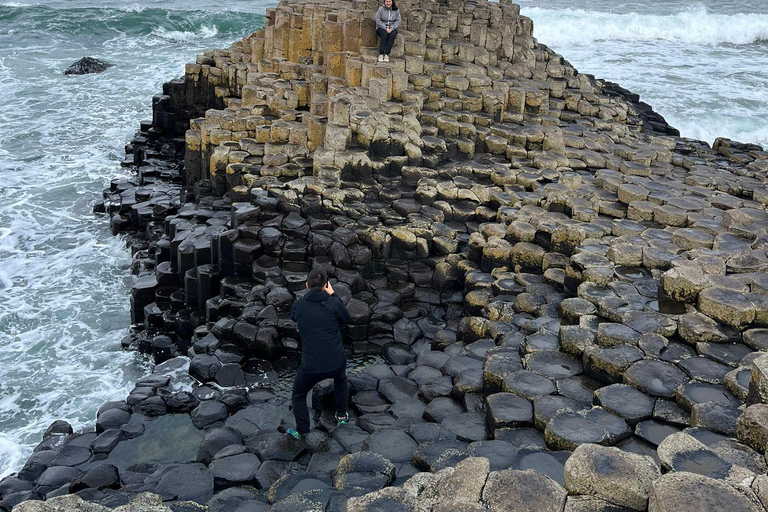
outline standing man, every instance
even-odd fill
[[[294,303],[290,313],[290,318],[297,323],[302,343],[302,360],[294,384],[292,394],[292,406],[296,424],[296,430],[288,428],[287,433],[297,439],[310,432],[310,420],[306,399],[308,394],[315,385],[325,379],[332,378],[334,382],[334,389],[337,425],[347,424],[349,418],[347,409],[349,388],[346,372],[346,356],[342,341],[341,326],[350,321],[349,313],[340,299],[336,296],[323,268],[317,267],[309,272],[306,285],[309,290],[304,297]]]

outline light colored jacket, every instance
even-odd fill
[[[375,17],[375,22],[377,27],[386,30],[387,28],[394,29],[398,29],[401,19],[400,10],[393,10],[382,5],[377,11]]]

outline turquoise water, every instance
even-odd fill
[[[123,399],[138,376],[147,372],[147,366],[137,355],[120,351],[120,342],[129,325],[130,256],[121,239],[110,236],[107,219],[92,215],[91,208],[111,178],[123,173],[118,164],[139,122],[151,116],[151,97],[159,91],[163,82],[183,74],[184,64],[205,48],[222,47],[263,25],[264,2],[229,2],[246,7],[245,12],[212,10],[187,3],[186,10],[173,10],[173,3],[145,2],[118,8],[73,2],[59,2],[46,5],[5,4],[0,7],[0,145],[0,476],[19,469],[51,421],[62,417],[77,427],[93,422],[98,407],[107,400]],[[75,77],[61,74],[68,65],[87,54],[116,64],[104,74]]]
[[[591,0],[575,3],[569,0],[520,0],[522,12],[534,20],[534,33],[537,39],[563,55],[580,71],[616,82],[638,94],[685,136],[712,142],[718,135],[768,146],[768,4],[765,0],[688,1],[646,0],[627,2],[615,2],[608,0]]]

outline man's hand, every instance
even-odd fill
[[[334,290],[330,282],[327,282],[323,289],[328,295],[332,295],[334,294]]]
[[[392,31],[392,29],[388,28],[387,30],[386,28],[386,31],[389,35]]]

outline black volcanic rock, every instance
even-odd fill
[[[64,72],[65,75],[79,75],[96,73],[100,73],[115,65],[92,57],[85,57],[70,65]]]

